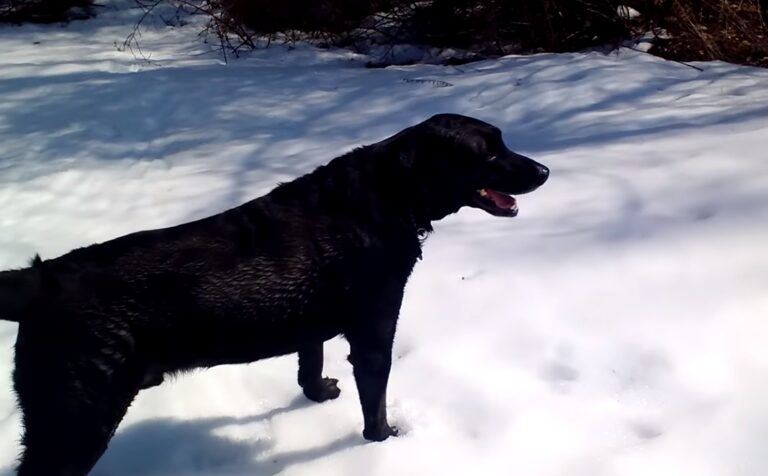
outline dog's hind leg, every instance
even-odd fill
[[[39,401],[22,403],[24,410],[24,435],[22,439],[24,450],[18,469],[18,476],[77,476],[86,475],[104,452],[119,423],[122,419],[135,394],[117,395],[113,392],[87,392],[100,400],[94,401],[88,396],[79,401],[74,398],[62,401],[54,397],[60,397],[63,392],[50,388],[51,393],[43,392],[43,397],[49,395],[53,398],[47,402]],[[70,391],[80,392],[81,388],[71,388]]]
[[[18,469],[19,476],[77,476],[86,475],[106,449],[109,441],[139,389],[142,374],[119,361],[107,362],[92,358],[88,352],[75,352],[52,339],[30,338],[21,334],[16,347],[16,367],[14,373],[14,382],[23,416],[24,434],[22,438],[23,452]]]
[[[337,385],[338,379],[326,378],[322,376],[323,362],[323,342],[315,344],[309,344],[298,351],[299,361],[298,381],[306,397],[313,401],[320,402],[337,398],[340,394],[340,390]]]

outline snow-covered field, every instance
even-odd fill
[[[109,8],[101,17],[64,26],[0,28],[0,268],[21,266],[37,251],[46,259],[77,247],[135,231],[180,223],[237,205],[360,144],[375,142],[436,112],[458,112],[500,125],[511,148],[549,165],[553,177],[537,192],[520,198],[520,217],[500,220],[470,208],[439,223],[409,284],[399,327],[389,394],[390,418],[405,434],[376,445],[361,438],[362,419],[343,340],[326,345],[326,374],[342,379],[342,397],[320,405],[304,400],[295,382],[296,361],[291,357],[194,373],[140,394],[94,475],[307,475],[762,476],[768,474],[768,120],[768,71],[717,63],[700,63],[701,71],[633,51],[512,57],[455,67],[420,66],[367,70],[352,53],[274,48],[226,64],[196,37],[196,26],[146,30],[142,46],[151,64],[117,50],[137,12]],[[0,467],[10,467],[18,453],[19,418],[9,380],[16,324],[0,322]]]

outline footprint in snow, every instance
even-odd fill
[[[645,440],[651,440],[663,435],[663,431],[659,427],[658,425],[648,422],[639,421],[629,422],[629,427],[633,434],[640,439]]]
[[[543,366],[541,371],[542,377],[559,390],[566,390],[575,382],[579,379],[579,371],[566,363],[560,362],[553,362]]]

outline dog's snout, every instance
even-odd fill
[[[543,165],[539,164],[537,164],[537,169],[540,175],[545,178],[549,176],[550,171],[549,168]]]

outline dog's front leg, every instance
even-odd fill
[[[396,317],[390,322],[379,322],[378,329],[361,329],[347,335],[350,344],[351,354],[349,359],[352,364],[364,418],[364,438],[373,441],[381,441],[398,434],[398,430],[388,425],[386,409],[386,391],[391,364],[391,353]]]
[[[326,378],[322,377],[323,361],[323,342],[315,344],[309,344],[300,349],[298,353],[299,361],[298,382],[307,398],[316,402],[322,402],[328,400],[337,398],[340,394],[340,390],[337,385],[338,379]]]

